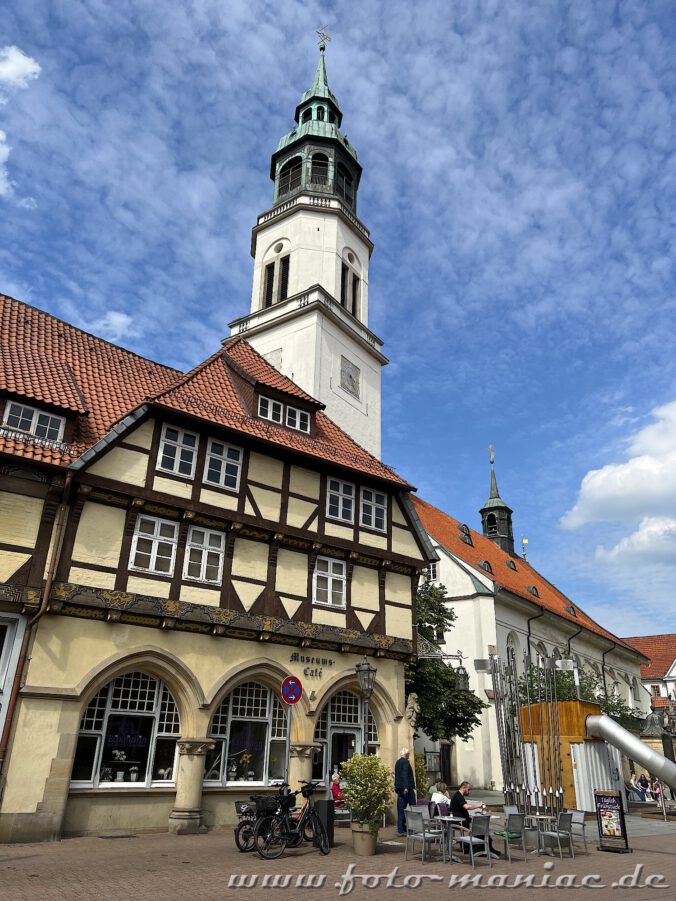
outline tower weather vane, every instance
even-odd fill
[[[489,444],[488,449],[489,449],[489,453],[490,463],[493,464],[494,462],[495,456],[495,452],[492,444]]]
[[[320,49],[327,43],[331,41],[331,38],[324,30],[326,26],[320,26],[320,29],[316,32],[319,38]]]

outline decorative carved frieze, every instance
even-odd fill
[[[177,746],[179,751],[179,755],[204,756],[216,746],[214,741],[207,739],[185,739],[177,741]]]

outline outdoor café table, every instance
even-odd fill
[[[464,827],[465,820],[463,818],[451,816],[435,816],[434,821],[442,824],[445,834],[445,838],[448,846],[449,860],[458,863],[463,863],[462,859],[452,854],[453,835],[455,828],[459,828],[459,832],[463,830],[458,827]],[[499,815],[490,815],[492,820],[502,819]]]
[[[540,840],[541,832],[547,829],[548,825],[556,822],[556,816],[549,814],[531,814],[526,818],[533,822],[537,831],[537,846],[531,853],[540,855],[541,851],[541,843]],[[542,849],[546,854],[552,856],[554,852],[544,847]]]

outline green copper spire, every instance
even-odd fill
[[[483,534],[512,556],[514,555],[514,544],[512,526],[512,510],[500,496],[494,466],[495,453],[490,445],[490,465],[491,469],[489,498],[480,511],[482,518]]]

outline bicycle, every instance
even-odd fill
[[[279,808],[280,799],[290,793],[288,783],[281,783],[277,796],[261,795],[251,795],[250,800],[253,804],[236,800],[235,807],[239,822],[234,830],[235,843],[240,852],[248,853],[254,850],[254,830],[257,821],[263,816],[275,813]]]
[[[279,858],[287,847],[295,848],[301,845],[303,841],[313,841],[323,855],[327,855],[330,851],[328,835],[315,807],[312,797],[321,782],[301,782],[302,787],[299,791],[290,793],[287,797],[280,799],[279,808],[275,814],[263,816],[257,820],[254,829],[254,842],[256,850],[263,859],[274,859]],[[306,801],[296,822],[291,818],[290,812],[299,793]]]

